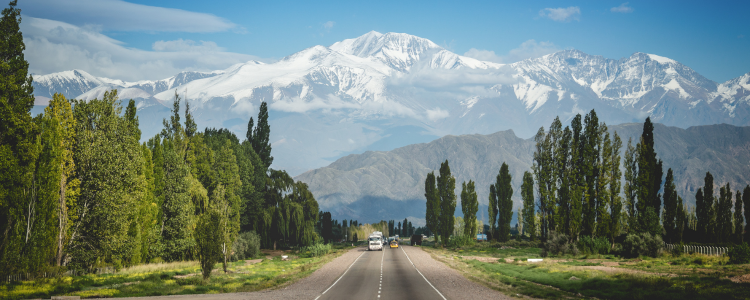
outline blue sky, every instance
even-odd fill
[[[675,59],[714,81],[722,82],[750,72],[750,23],[747,19],[750,2],[681,1],[458,1],[200,1],[29,0],[19,3],[24,19],[22,26],[27,45],[27,56],[33,73],[44,74],[76,68],[85,70],[93,75],[128,80],[165,78],[183,70],[214,70],[252,59],[270,62],[314,45],[328,45],[347,38],[354,38],[372,30],[383,32],[402,32],[426,38],[458,54],[507,63],[564,49],[577,49],[587,53],[617,59],[639,52],[653,53]]]

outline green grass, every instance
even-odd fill
[[[705,277],[691,276],[671,277],[649,276],[622,274],[608,275],[586,272],[564,271],[551,270],[542,266],[534,265],[499,264],[485,263],[474,260],[466,262],[472,267],[480,270],[501,282],[518,288],[519,292],[528,296],[540,298],[559,298],[563,295],[557,291],[548,289],[539,289],[538,284],[546,285],[567,292],[603,299],[745,299],[750,298],[750,289],[747,284],[739,284],[717,277]],[[580,280],[569,280],[573,275]]]
[[[124,297],[193,294],[222,293],[256,291],[278,286],[306,276],[344,251],[338,250],[321,257],[302,257],[288,261],[281,261],[278,257],[255,264],[247,264],[243,261],[231,263],[229,267],[230,273],[225,274],[221,268],[221,264],[215,264],[215,270],[207,282],[202,279],[198,262],[186,262],[143,265],[124,270],[115,274],[86,275],[16,282],[0,285],[0,299],[50,298],[55,295],[81,296],[81,298],[106,297]],[[184,277],[190,274],[196,275]]]

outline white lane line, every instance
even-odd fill
[[[406,256],[407,258],[415,269],[432,288],[443,298],[441,299],[447,300],[430,282],[418,269],[410,259],[402,247],[399,247]]]
[[[317,300],[328,291],[340,280],[344,277],[349,270],[356,262],[365,252],[362,252],[355,260],[339,278],[327,289],[317,297],[314,299]]]

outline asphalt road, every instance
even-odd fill
[[[387,247],[382,251],[365,251],[353,262],[345,273],[319,296],[316,300],[335,299],[446,299],[438,291],[414,266],[401,246],[393,249]]]

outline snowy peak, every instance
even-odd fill
[[[329,47],[333,51],[365,58],[374,58],[401,72],[408,71],[411,66],[422,58],[426,52],[444,50],[430,40],[403,33],[390,33],[383,34],[373,31],[364,35],[354,39],[349,39],[335,43]]]

